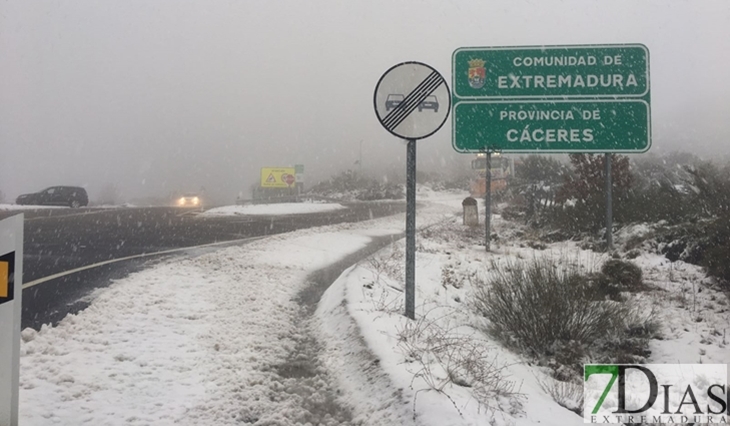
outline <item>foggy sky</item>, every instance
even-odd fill
[[[204,188],[220,202],[231,202],[257,180],[260,167],[305,164],[307,185],[354,166],[362,140],[364,170],[376,175],[405,170],[405,146],[377,123],[372,104],[373,90],[382,72],[398,62],[415,59],[436,67],[450,84],[451,53],[458,47],[614,43],[643,43],[650,48],[653,152],[683,149],[705,155],[730,153],[730,1],[403,1],[381,0],[355,1],[161,1],[83,1],[11,0],[0,2],[0,187],[8,199],[55,184],[86,185],[92,201],[106,183],[117,184],[124,199]],[[418,143],[420,170],[438,170],[466,160],[451,149],[450,120],[439,133]]]

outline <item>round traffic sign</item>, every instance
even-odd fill
[[[439,130],[447,119],[451,106],[451,98],[449,89],[445,80],[436,70],[428,65],[418,62],[404,62],[394,66],[385,72],[376,85],[374,96],[374,106],[376,115],[381,124],[391,133],[403,139],[415,140],[425,138]]]
[[[295,182],[295,176],[290,174],[284,174],[282,177],[285,182],[288,186],[292,186]]]

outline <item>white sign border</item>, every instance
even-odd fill
[[[519,154],[554,154],[577,153],[603,153],[632,154],[645,153],[651,148],[652,144],[651,113],[651,107],[649,103],[642,99],[635,99],[594,99],[572,100],[514,100],[506,99],[483,101],[466,101],[455,104],[453,108],[452,127],[452,148],[459,153],[476,153],[485,152],[490,148],[486,146],[482,149],[476,150],[465,150],[457,149],[456,144],[456,110],[459,105],[476,104],[507,104],[511,103],[532,104],[558,104],[595,103],[624,102],[643,103],[647,109],[647,145],[645,149],[641,150],[610,150],[602,149],[590,150],[586,149],[566,150],[551,150],[519,149],[513,150],[509,149],[493,150],[492,152]]]
[[[639,47],[645,51],[646,59],[646,89],[642,94],[622,95],[528,95],[502,96],[462,96],[457,93],[457,86],[453,83],[453,97],[458,99],[477,100],[523,99],[541,99],[556,98],[560,99],[607,98],[640,98],[645,96],[650,93],[650,56],[648,47],[640,43],[629,43],[625,44],[566,45],[525,46],[509,47],[464,47],[456,49],[452,54],[452,79],[456,79],[456,56],[457,52],[466,51],[477,51],[490,50],[494,51],[505,50],[532,50],[536,49],[545,50],[570,48],[581,49],[610,48]]]

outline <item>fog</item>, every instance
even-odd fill
[[[231,202],[258,180],[260,167],[305,165],[307,186],[340,171],[354,168],[362,147],[362,170],[374,176],[405,172],[405,145],[381,127],[372,109],[373,90],[382,72],[398,62],[416,60],[431,64],[451,82],[451,54],[457,47],[609,43],[645,43],[651,52],[652,153],[680,149],[716,159],[730,154],[730,1],[703,1],[365,1],[83,1],[11,0],[0,3],[0,190],[9,198],[56,184],[85,185],[93,202],[103,187],[113,182],[126,200],[144,197],[165,197],[171,192],[204,189],[219,203]],[[471,159],[452,150],[448,122],[440,132],[418,143],[419,170],[454,170]]]

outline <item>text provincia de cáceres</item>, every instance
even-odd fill
[[[509,129],[506,133],[506,139],[510,142],[544,142],[589,143],[594,141],[594,132],[592,128],[532,128],[528,125],[521,129]],[[575,113],[571,110],[526,111],[524,110],[504,110],[500,112],[500,120],[515,121],[522,121],[526,120],[537,121],[562,121],[575,120]],[[585,121],[592,120],[600,120],[600,110],[584,110],[577,115]]]

